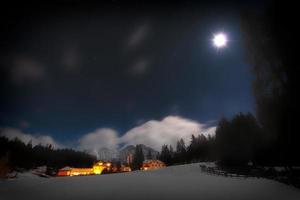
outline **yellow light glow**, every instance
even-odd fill
[[[93,169],[93,173],[98,175],[101,174],[104,169],[104,167],[100,166],[94,166]]]

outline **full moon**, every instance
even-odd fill
[[[222,48],[226,46],[228,41],[226,34],[222,33],[219,33],[214,35],[212,41],[213,39],[213,42],[214,46],[218,48]]]

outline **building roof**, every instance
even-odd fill
[[[144,164],[156,162],[157,163],[165,164],[163,162],[159,160],[155,160],[151,159],[152,160],[146,160],[143,162]]]
[[[68,166],[64,167],[59,170],[72,170],[72,168]]]

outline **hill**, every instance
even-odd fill
[[[283,200],[296,200],[300,199],[300,190],[296,188],[274,181],[265,179],[249,178],[234,178],[211,175],[201,172],[199,164],[194,164],[175,166],[153,171],[137,171],[128,173],[94,176],[70,177],[45,178],[26,176],[14,180],[4,181],[0,182],[0,200],[36,199],[51,200],[57,199],[60,200],[68,199],[77,200],[86,199],[84,200],[100,199],[129,199],[133,200],[148,199],[162,199],[169,200],[186,199],[195,200],[201,199],[210,200],[214,199],[247,200],[258,200],[262,199]]]

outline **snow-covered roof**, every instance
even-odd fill
[[[150,160],[146,160],[143,162],[144,164],[156,162],[157,163],[163,163],[163,162],[159,160],[155,160],[151,159],[152,160],[148,159]]]
[[[59,170],[71,170],[72,168],[68,166],[64,167]]]

